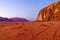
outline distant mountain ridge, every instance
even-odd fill
[[[0,22],[28,22],[30,21],[24,18],[21,18],[17,17],[9,18],[0,17]]]

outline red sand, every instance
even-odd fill
[[[60,22],[58,21],[54,22],[0,22],[0,40],[60,40]]]

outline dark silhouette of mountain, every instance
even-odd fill
[[[11,19],[0,17],[0,21],[14,21]]]
[[[13,17],[15,18],[6,18],[0,17],[0,22],[29,22],[27,19],[23,18]]]
[[[30,22],[28,20],[24,18],[14,17],[9,19],[13,19],[11,20],[18,22]]]

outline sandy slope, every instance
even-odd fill
[[[0,22],[0,40],[60,40],[60,21],[56,21],[58,22],[19,22],[21,23],[17,22],[12,22],[14,23],[10,22]]]

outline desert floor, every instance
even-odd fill
[[[51,21],[49,22],[0,22],[0,40],[60,40],[60,21],[52,21],[54,22]]]

